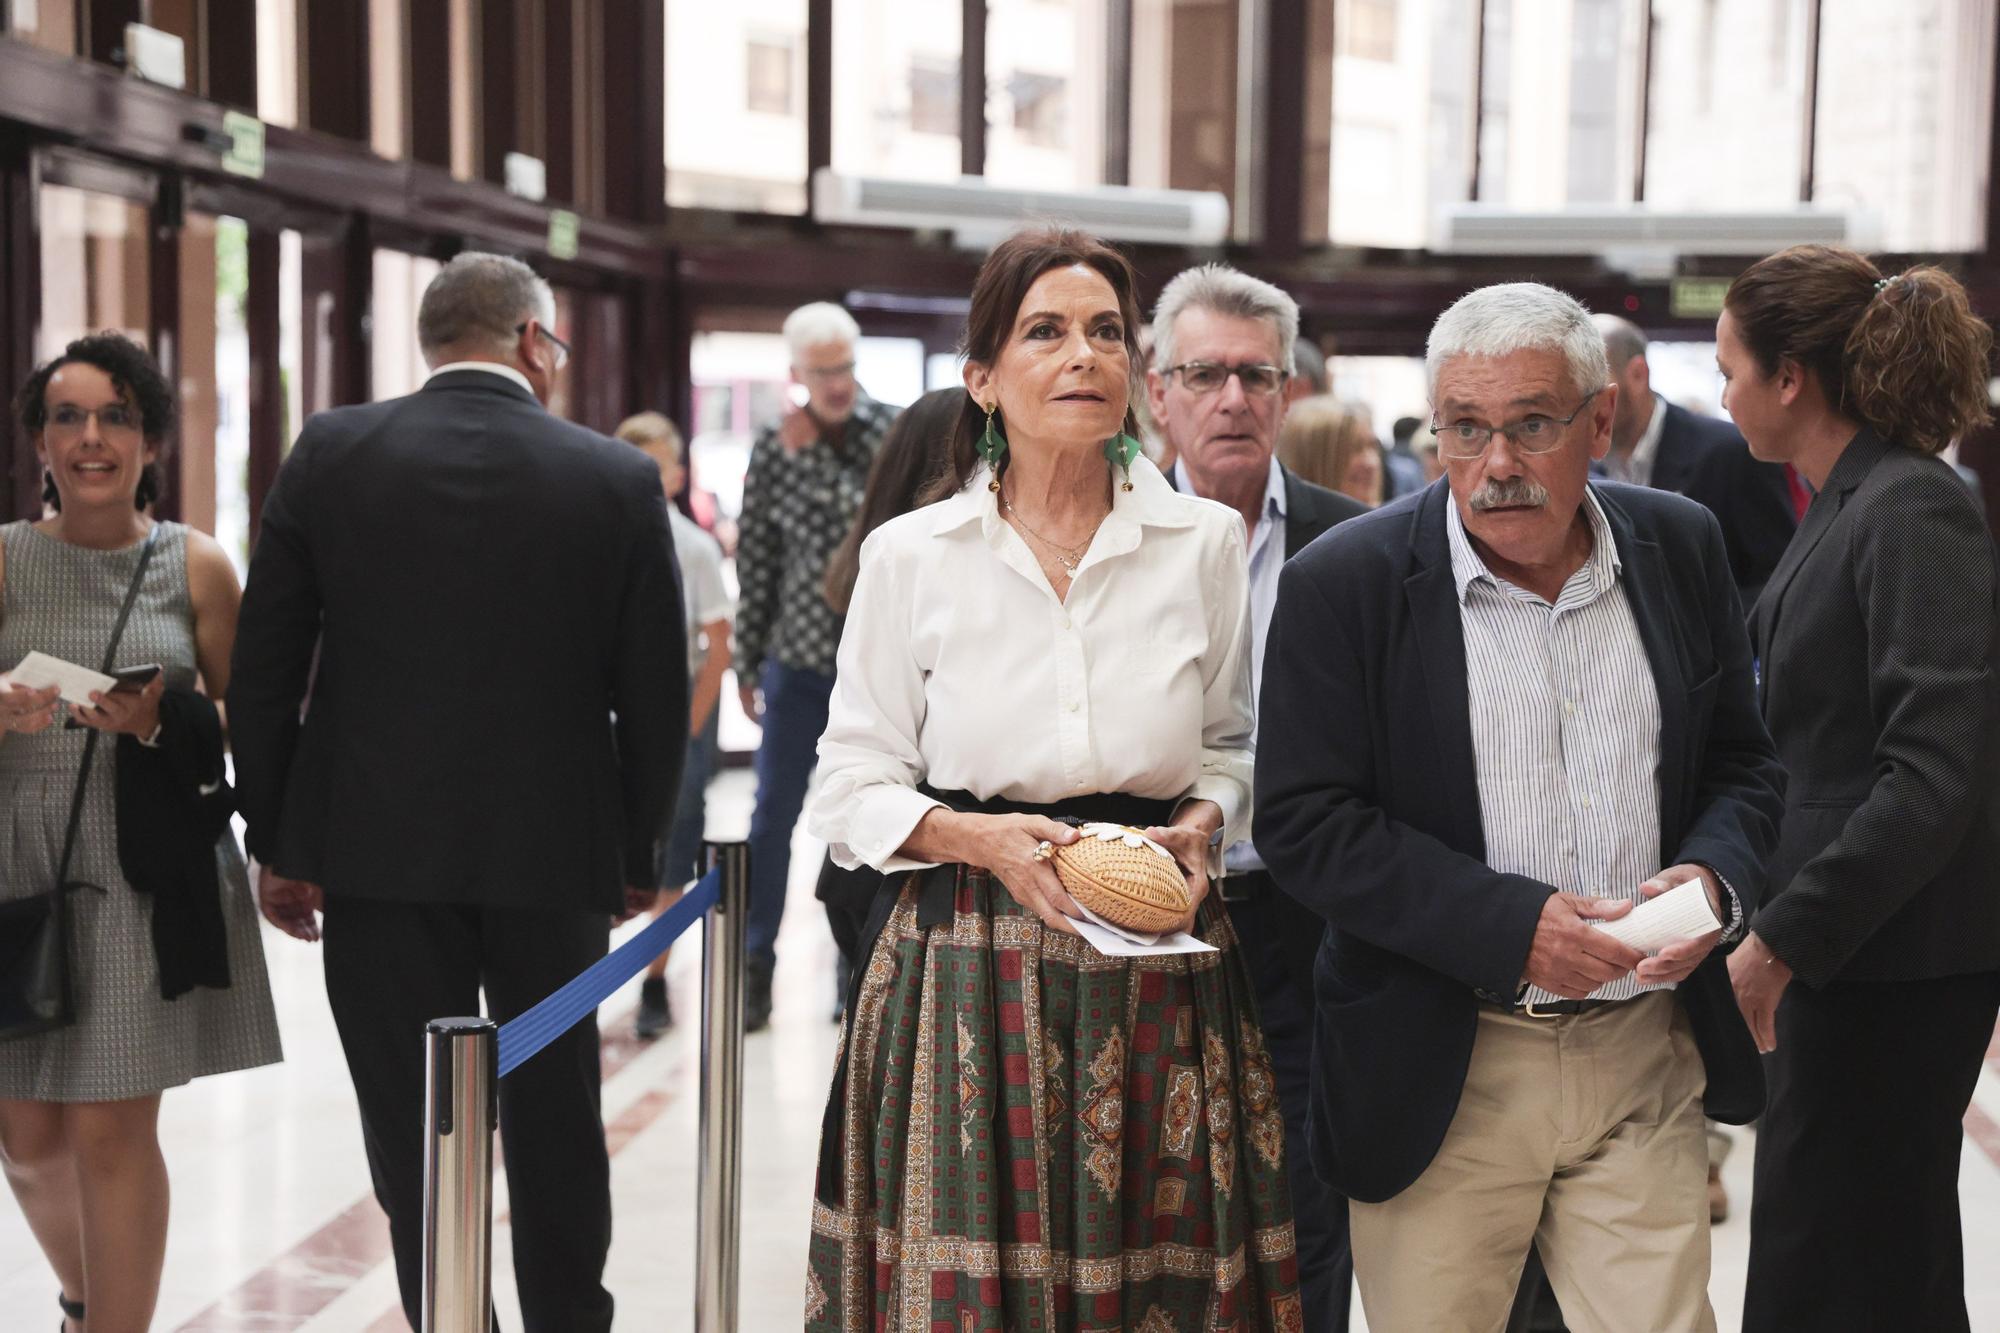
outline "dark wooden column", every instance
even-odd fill
[[[124,31],[126,23],[142,21],[140,0],[78,0],[78,17],[80,33],[85,40],[84,51],[91,59],[108,63],[123,63]]]
[[[808,0],[806,95],[808,189],[811,173],[822,167],[831,165],[832,141],[833,32],[834,0]]]
[[[963,0],[961,8],[960,107],[961,173],[978,177],[984,175],[987,146],[987,81],[986,60],[987,0]]]
[[[29,154],[0,126],[0,374],[10,390],[24,382],[34,365],[34,335],[41,298],[39,262],[34,235],[35,193]],[[32,519],[40,514],[40,467],[31,443],[21,435],[10,411],[0,414],[0,504],[0,516]]]
[[[369,91],[370,81],[368,12],[365,2],[300,3],[298,16],[304,33],[304,49],[300,75],[302,90],[300,113],[303,127],[366,144],[370,136]]]
[[[1299,254],[1303,223],[1301,170],[1304,162],[1308,44],[1308,17],[1304,2],[1264,3],[1260,31],[1265,44],[1264,79],[1251,93],[1261,104],[1261,163],[1256,186],[1259,196],[1257,247],[1270,258],[1288,258]]]
[[[184,215],[184,196],[179,176],[161,176],[155,201],[149,215],[150,234],[148,240],[149,332],[152,353],[169,385],[178,384],[183,368],[180,329],[181,297],[180,231]],[[159,518],[177,520],[182,516],[178,469],[171,457],[161,469],[162,495],[154,510]],[[170,452],[181,447],[178,437],[169,437]]]
[[[635,222],[661,222],[666,217],[664,145],[665,57],[665,0],[599,0],[598,40],[601,44],[603,73],[600,96],[594,101],[601,124],[602,205],[608,215]]]
[[[249,440],[247,475],[249,540],[254,544],[259,527],[262,506],[273,484],[290,435],[301,423],[287,421],[282,365],[279,350],[281,346],[280,237],[275,230],[253,226],[248,239],[248,291],[246,331],[251,356],[248,410]]]
[[[254,113],[257,108],[257,0],[206,0],[202,10],[201,32],[204,49],[201,65],[204,75],[203,93],[211,100]]]
[[[450,5],[444,0],[410,0],[407,6],[409,77],[410,152],[413,160],[449,170],[452,162]]]
[[[592,210],[597,201],[590,197],[589,159],[599,148],[588,133],[588,119],[578,115],[578,87],[599,98],[604,94],[600,82],[584,77],[579,64],[585,53],[578,48],[577,25],[579,10],[588,9],[588,0],[543,0],[542,23],[545,76],[544,154],[549,201]]]

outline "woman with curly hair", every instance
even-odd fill
[[[1753,1332],[1906,1328],[1942,1333],[1968,1328],[1957,1188],[1963,1123],[2000,1006],[2000,581],[1993,544],[1970,492],[1937,454],[1986,415],[1990,333],[1957,281],[1932,266],[1886,275],[1853,251],[1802,245],[1756,263],[1730,287],[1716,332],[1725,403],[1758,459],[1791,464],[1817,492],[1751,616],[1765,719],[1789,774],[1784,821],[1765,900],[1729,964],[1739,1005],[1765,1058],[1770,1101],[1758,1136],[1744,1328]]]
[[[0,676],[0,901],[53,890],[67,853],[69,896],[73,1022],[0,1044],[0,1155],[8,1181],[61,1286],[65,1329],[100,1333],[141,1333],[151,1322],[164,1259],[170,1190],[156,1130],[161,1091],[204,1075],[274,1063],[281,1052],[245,866],[229,828],[218,705],[226,690],[240,592],[232,565],[213,538],[146,513],[159,491],[159,460],[173,410],[171,391],[150,355],[120,334],[82,338],[30,376],[17,397],[18,421],[42,461],[49,518],[0,526],[0,666],[10,671],[32,650],[96,669],[116,636],[115,667],[161,667],[143,690],[94,693],[90,706],[60,705],[54,690],[25,689]]]

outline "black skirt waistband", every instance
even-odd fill
[[[1170,799],[1142,797],[1120,792],[1081,795],[1046,804],[1028,803],[997,796],[983,800],[961,790],[942,790],[920,785],[919,791],[960,813],[975,814],[1030,814],[1065,821],[1118,823],[1135,827],[1164,826],[1170,821],[1176,802]]]

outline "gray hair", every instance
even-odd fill
[[[496,254],[468,251],[455,256],[437,273],[424,292],[418,313],[418,341],[426,361],[434,361],[434,353],[444,349],[475,350],[504,353],[515,345],[518,327],[531,318],[550,328],[555,318],[555,299],[548,283],[520,260]]]
[[[1278,340],[1276,365],[1289,372],[1292,368],[1300,316],[1296,301],[1277,286],[1218,262],[1183,271],[1168,283],[1157,301],[1152,322],[1155,367],[1162,369],[1177,364],[1173,328],[1178,316],[1187,309],[1204,309],[1222,315],[1270,321]]]
[[[1494,358],[1525,350],[1549,350],[1562,352],[1578,393],[1588,393],[1608,383],[1610,376],[1604,341],[1583,304],[1557,289],[1539,283],[1507,283],[1478,288],[1456,301],[1436,321],[1427,340],[1426,367],[1429,391],[1434,400],[1440,368],[1450,359],[1462,356]]]
[[[795,363],[808,348],[829,344],[853,344],[860,338],[860,329],[853,317],[841,306],[828,302],[814,302],[796,309],[785,319],[782,330],[789,352]]]
[[[1606,313],[1592,315],[1593,323],[1604,339],[1609,363],[1614,372],[1622,372],[1632,359],[1645,357],[1648,346],[1646,335],[1632,322],[1620,316]]]

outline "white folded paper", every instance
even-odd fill
[[[1716,918],[1704,883],[1698,876],[1640,904],[1623,917],[1608,921],[1593,921],[1593,925],[1624,944],[1648,954],[1656,954],[1671,945],[1721,930],[1723,925]]]
[[[6,676],[15,684],[37,690],[59,687],[61,700],[86,707],[91,705],[90,693],[109,691],[116,683],[113,677],[37,651],[31,651]]]
[[[1150,935],[1117,926],[1078,904],[1087,917],[1072,920],[1080,934],[1100,953],[1110,957],[1140,957],[1213,952],[1217,949],[1186,932],[1172,932],[1160,935]]]

